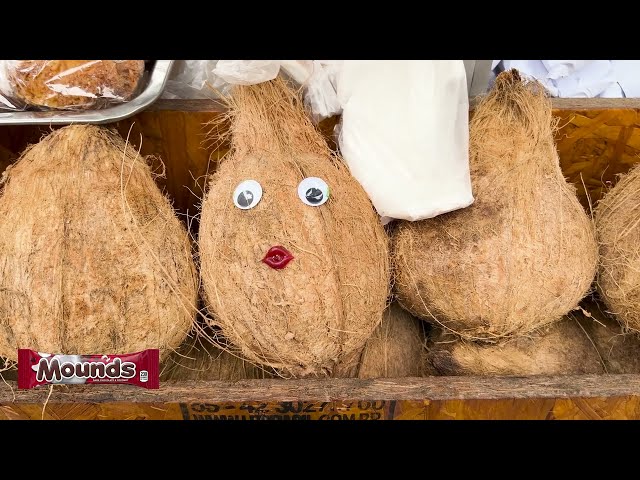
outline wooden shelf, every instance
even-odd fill
[[[55,386],[47,402],[49,387],[31,390],[17,390],[14,381],[0,388],[0,419],[87,419],[254,420],[280,419],[291,420],[346,420],[402,419],[411,420],[444,419],[640,419],[640,375],[582,375],[578,376],[530,377],[437,377],[363,380],[356,379],[252,380],[234,382],[190,381],[164,383],[159,390],[145,390],[137,387],[104,385],[84,386]]]
[[[557,110],[612,109],[640,109],[640,98],[552,98],[552,107]],[[217,100],[199,99],[186,100],[172,99],[160,99],[148,107],[147,111],[173,110],[178,111],[217,112],[223,112],[225,108],[223,103]],[[470,104],[477,103],[473,99]]]

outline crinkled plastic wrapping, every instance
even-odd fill
[[[340,60],[314,60],[312,72],[305,85],[306,89],[304,94],[305,102],[311,113],[315,123],[338,114],[342,111],[342,107],[338,98],[337,89],[337,82],[338,76],[343,66],[344,61]]]
[[[339,113],[341,108],[337,98],[336,75],[342,65],[342,60],[182,60],[176,62],[171,76],[163,92],[163,98],[195,99],[214,99],[228,94],[232,85],[250,85],[272,80],[279,74],[284,74],[291,80],[304,88],[305,102],[315,122]]]
[[[1,60],[0,65],[0,108],[7,110],[94,110],[125,102],[136,96],[143,88],[145,73],[145,60]]]
[[[366,191],[384,223],[390,219],[421,220],[469,206],[473,201],[469,164],[469,108],[466,77],[463,61],[345,61],[338,76],[338,99],[342,107],[342,116],[339,143],[342,155],[354,176]]]
[[[162,93],[162,98],[171,99],[209,99],[219,97],[218,93],[212,88],[217,78],[213,73],[218,60],[176,60],[174,64],[169,78]]]
[[[515,68],[526,78],[532,78],[538,80],[545,88],[551,96],[565,98],[619,98],[627,96],[633,91],[633,80],[638,77],[638,69],[634,62],[621,64],[611,60],[494,60],[492,67],[495,75],[504,70]],[[625,87],[629,88],[629,92],[625,92]],[[633,74],[628,77],[627,72]],[[626,79],[631,79],[630,84]]]
[[[175,62],[171,75],[162,94],[162,98],[177,99],[215,99],[228,95],[232,85],[249,85],[259,83],[273,79],[278,75],[281,61],[275,60],[180,60]]]

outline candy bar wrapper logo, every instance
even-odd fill
[[[105,355],[68,355],[43,353],[28,349],[18,349],[18,388],[27,389],[42,385],[55,384],[124,384],[135,385],[145,388],[155,389],[159,388],[159,349],[151,349],[129,354]]]
[[[42,357],[37,365],[33,365],[32,368],[36,373],[36,379],[39,383],[45,381],[49,383],[85,383],[85,379],[92,378],[128,379],[134,377],[136,373],[136,367],[134,362],[124,362],[119,358],[114,358],[111,362],[106,355],[101,358],[104,362],[95,362],[83,360],[81,356],[75,356],[55,355],[50,360],[49,355],[40,353]]]

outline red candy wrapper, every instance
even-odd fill
[[[118,355],[63,355],[43,353],[28,349],[18,349],[18,389],[30,389],[41,385],[56,384],[128,384],[150,389],[159,389],[159,349],[150,349],[135,353]]]

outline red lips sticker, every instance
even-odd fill
[[[281,269],[285,268],[290,261],[294,259],[293,255],[285,248],[281,246],[272,246],[268,251],[262,261],[269,266],[274,269]]]

